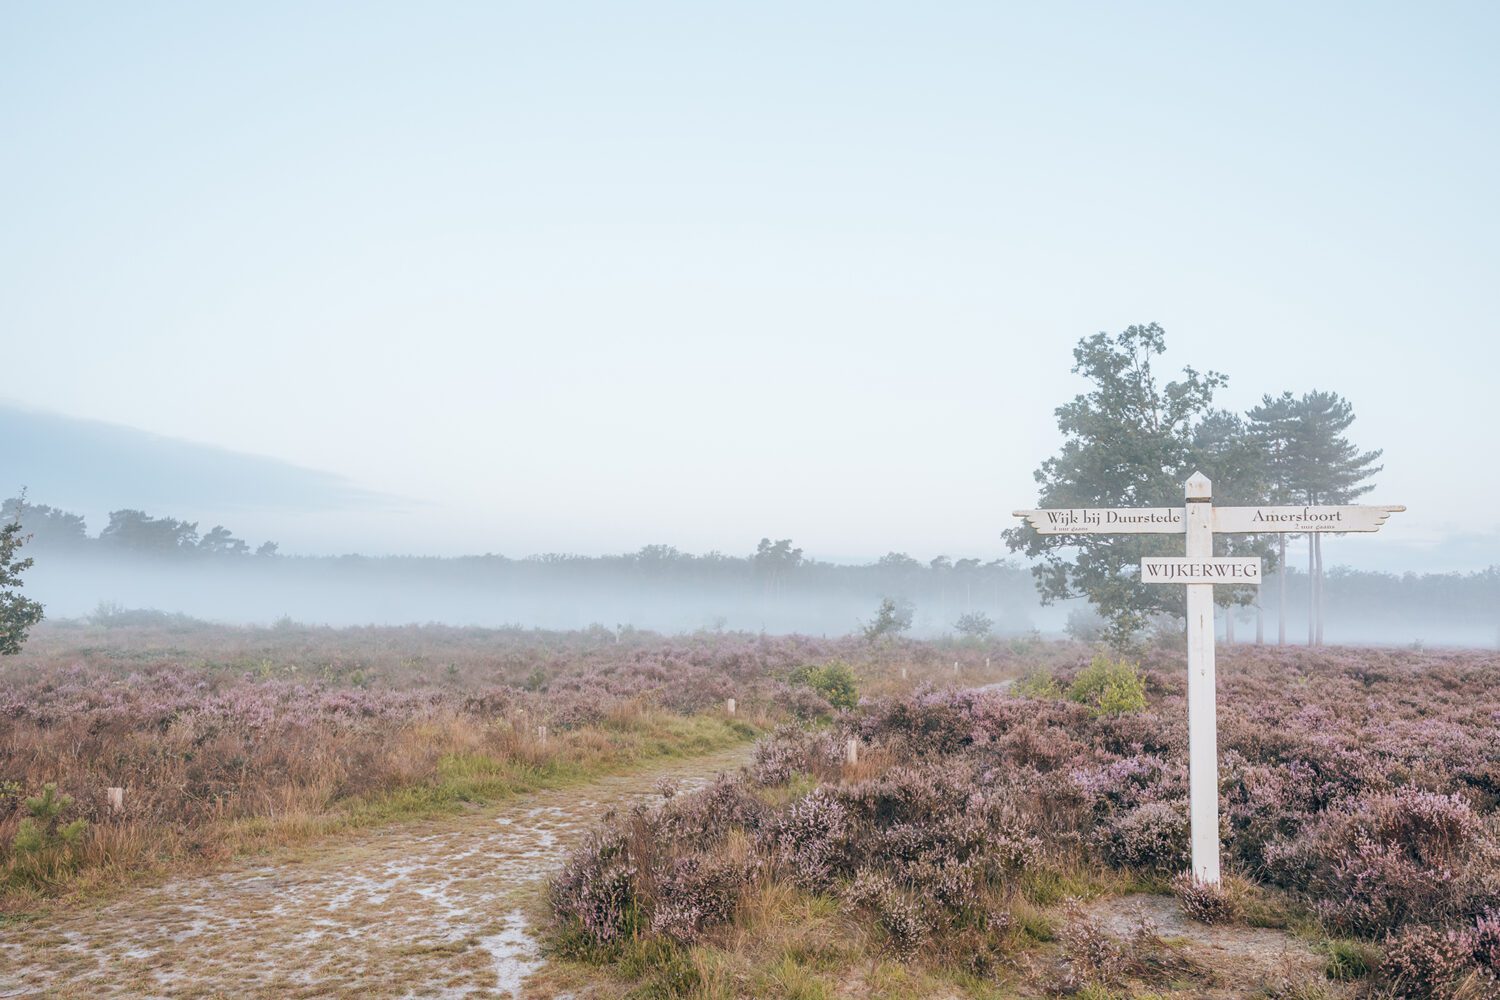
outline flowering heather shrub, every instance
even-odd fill
[[[892,923],[922,928],[922,941],[956,940],[984,925],[1016,873],[1060,857],[1098,861],[1159,876],[1188,867],[1185,685],[1181,661],[1156,651],[1142,678],[1149,702],[1139,714],[1099,715],[1065,699],[952,689],[924,689],[900,698],[868,699],[841,721],[885,768],[858,781],[839,769],[844,732],[813,735],[787,728],[762,743],[747,774],[716,793],[741,804],[728,830],[742,829],[772,877],[838,896],[865,919],[884,928],[881,900],[892,900]],[[1332,931],[1400,942],[1405,927],[1428,927],[1396,950],[1391,974],[1413,982],[1439,968],[1450,930],[1469,945],[1470,980],[1494,968],[1500,899],[1500,660],[1494,654],[1250,649],[1225,650],[1219,702],[1225,861],[1305,897]],[[1108,947],[1095,949],[1085,927],[1074,946],[1079,981],[1109,975]],[[1184,908],[1201,919],[1223,919],[1229,901],[1179,885]],[[772,808],[769,788],[801,774],[825,782],[807,794]],[[1070,687],[1087,662],[1076,648],[1071,665],[1059,654],[1049,662],[1059,691]],[[685,828],[679,847],[689,851],[716,851],[707,841]],[[906,904],[917,907],[916,921],[900,917]],[[695,797],[673,799],[675,810]]]
[[[746,888],[759,873],[758,859],[738,860],[721,856],[695,854],[671,859],[658,876],[655,888],[655,899],[650,926],[651,930],[682,944],[691,943],[699,939],[705,929],[728,921]]]
[[[928,930],[921,906],[904,893],[892,892],[882,897],[877,906],[878,924],[885,933],[892,949],[897,956],[906,959],[912,957],[922,946]]]
[[[1121,867],[1136,868],[1160,874],[1179,871],[1189,863],[1189,825],[1185,803],[1177,802],[1149,802],[1123,813],[1116,813],[1094,832],[1092,839],[1111,863]]]
[[[1500,977],[1500,909],[1492,909],[1475,919],[1475,959],[1482,966],[1494,974]]]
[[[1094,919],[1087,916],[1079,909],[1072,908],[1068,921],[1060,935],[1065,963],[1060,991],[1072,994],[1090,985],[1110,986],[1119,982],[1127,972],[1128,960],[1120,942],[1105,932]]]
[[[1183,800],[1187,791],[1187,770],[1180,762],[1171,762],[1158,754],[1136,754],[1112,760],[1102,765],[1075,769],[1069,776],[1074,785],[1099,808],[1106,811],[1130,810],[1143,805]]]
[[[739,781],[723,776],[695,795],[676,798],[671,802],[672,808],[663,810],[659,818],[659,833],[675,844],[688,845],[696,849],[706,849],[722,842],[731,831],[758,832],[767,826],[770,809]]]
[[[675,797],[654,809],[640,808],[624,819],[615,819],[573,851],[548,888],[553,911],[562,924],[582,933],[588,943],[605,946],[638,934],[656,934],[684,945],[698,940],[705,930],[729,920],[744,893],[761,872],[763,861],[758,855],[722,849],[740,822],[720,821],[706,829],[694,829],[694,823],[712,812],[708,802],[722,803],[738,798],[732,782],[721,781],[700,796]],[[741,822],[754,822],[753,811],[736,810],[730,815]]]
[[[640,904],[637,898],[637,879],[641,870],[631,862],[626,839],[620,831],[611,829],[595,835],[571,855],[550,886],[550,898],[555,911],[577,921],[585,933],[594,941],[607,944],[630,934],[640,926]]]
[[[778,682],[774,688],[777,701],[786,706],[787,710],[797,719],[807,721],[825,718],[833,714],[834,708],[825,698],[812,688],[800,685],[789,685]]]
[[[859,870],[843,890],[843,896],[850,909],[857,913],[872,917],[877,925],[884,931],[892,952],[901,958],[910,958],[921,947],[928,929],[920,906],[911,899],[896,880],[881,872],[868,868]]]
[[[1222,884],[1201,883],[1189,872],[1182,872],[1172,880],[1172,890],[1184,913],[1191,918],[1205,924],[1212,925],[1231,923],[1240,916],[1240,907],[1238,901],[1229,888]]]
[[[848,867],[846,844],[850,831],[847,813],[837,793],[827,788],[819,788],[791,804],[769,827],[765,838],[775,857],[792,880],[804,888],[818,890],[830,888],[835,877]]]
[[[785,726],[777,729],[773,739],[760,741],[755,747],[750,772],[753,782],[763,786],[782,784],[798,774],[828,775],[837,773],[846,758],[842,732],[826,730],[810,732],[794,726]]]
[[[808,771],[808,767],[805,754],[795,739],[778,738],[759,741],[754,748],[749,774],[754,783],[761,786],[779,785],[788,782],[797,774]]]
[[[1429,923],[1456,919],[1500,895],[1500,847],[1462,796],[1407,790],[1346,804],[1322,815],[1293,840],[1270,845],[1265,851],[1267,871],[1282,883],[1314,895],[1319,914],[1335,929],[1370,935],[1411,921]]]
[[[1474,988],[1486,978],[1493,987],[1500,988],[1500,982],[1478,967],[1475,957],[1476,934],[1470,929],[1439,929],[1427,926],[1410,926],[1387,942],[1382,973],[1399,997],[1426,998],[1433,1000],[1465,1000],[1469,997],[1497,995],[1494,991],[1477,992]]]

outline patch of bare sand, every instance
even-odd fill
[[[1212,972],[1219,985],[1196,994],[1210,1000],[1225,1000],[1263,995],[1266,988],[1284,988],[1290,984],[1322,983],[1335,997],[1342,993],[1324,978],[1325,959],[1300,939],[1282,930],[1241,926],[1208,926],[1185,917],[1174,898],[1154,895],[1133,895],[1097,900],[1084,908],[1111,935],[1128,938],[1146,920],[1151,921],[1160,937],[1176,945],[1179,955]]]

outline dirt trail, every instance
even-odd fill
[[[657,780],[670,776],[686,791],[747,760],[748,749],[739,749],[562,790],[537,793],[466,815],[370,831],[211,876],[193,877],[129,894],[100,906],[73,908],[0,930],[0,997],[399,997],[458,998],[511,996],[540,961],[520,906],[537,882],[556,868],[566,851],[606,812],[652,796]]]

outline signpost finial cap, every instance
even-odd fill
[[[1206,500],[1211,499],[1211,482],[1201,471],[1195,471],[1185,484],[1185,496],[1187,500]]]

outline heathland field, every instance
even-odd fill
[[[552,973],[564,985],[587,983],[599,968],[649,995],[885,996],[1300,997],[1358,996],[1494,998],[1500,989],[1500,656],[1367,650],[1280,652],[1243,647],[1225,656],[1220,677],[1221,835],[1232,876],[1215,892],[1180,878],[1187,865],[1184,669],[1174,656],[1148,656],[1142,668],[1063,646],[1006,692],[948,687],[868,700],[824,730],[785,727],[757,745],[749,768],[700,792],[613,819],[573,854],[551,886],[551,947],[569,962]]]
[[[1500,979],[1500,656],[1456,652],[1236,649],[1220,654],[1220,736],[1225,890],[1207,893],[1175,877],[1187,866],[1184,673],[1178,655],[1152,650],[1123,662],[1081,645],[1018,640],[966,644],[758,636],[452,629],[235,629],[151,617],[108,627],[59,624],[40,629],[0,681],[0,995],[113,996],[687,996],[1496,997]]]

